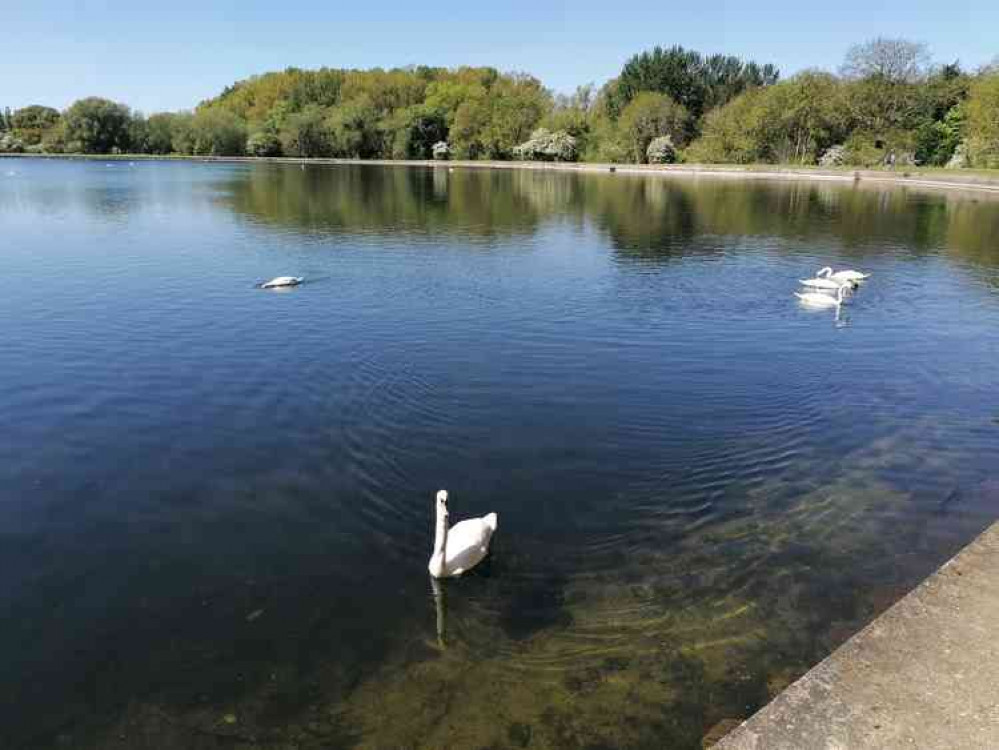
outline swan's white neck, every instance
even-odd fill
[[[445,552],[448,533],[448,513],[446,508],[443,504],[438,502],[437,505],[435,539],[433,554],[435,558],[440,555],[441,560],[445,559]]]

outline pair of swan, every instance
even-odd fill
[[[281,276],[270,280],[260,285],[260,288],[265,289],[270,289],[296,286],[300,284],[304,281],[304,277]]]
[[[853,270],[845,270],[834,273],[832,267],[823,267],[814,278],[799,281],[807,289],[817,289],[837,292],[835,297],[820,292],[810,291],[795,294],[804,304],[822,307],[840,307],[844,301],[846,293],[856,288],[861,282],[869,278],[870,274],[866,274]]]

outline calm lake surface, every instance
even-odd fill
[[[446,169],[0,160],[0,748],[272,749],[367,748],[695,748],[717,722],[747,716],[898,598],[999,515],[999,202],[961,195],[821,183],[773,183]],[[432,547],[433,495],[447,487],[453,520],[496,510],[500,523],[490,560],[468,576],[433,589],[425,568]],[[797,283],[828,263],[874,274],[841,311],[803,309],[793,296]],[[267,293],[254,284],[285,273],[307,277],[301,288]]]

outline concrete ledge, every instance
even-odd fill
[[[783,692],[777,698],[713,747],[719,750],[999,750],[999,527],[996,523],[926,581]]]

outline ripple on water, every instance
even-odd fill
[[[0,190],[5,235],[0,378],[0,611],[0,673],[13,677],[0,717],[0,744],[40,737],[83,748],[119,747],[121,738],[155,737],[163,747],[229,742],[303,747],[696,747],[709,726],[752,710],[912,584],[995,514],[996,379],[999,309],[986,229],[995,226],[995,206],[968,208],[900,193],[812,185],[627,179],[567,174],[154,163],[134,169],[27,160]],[[501,524],[488,562],[434,594],[425,569],[433,535],[433,493],[443,486],[452,491],[454,520],[497,510]],[[836,322],[832,310],[807,315],[792,297],[799,281],[826,264],[875,272]],[[311,280],[290,294],[262,294],[252,282],[288,272]]]

